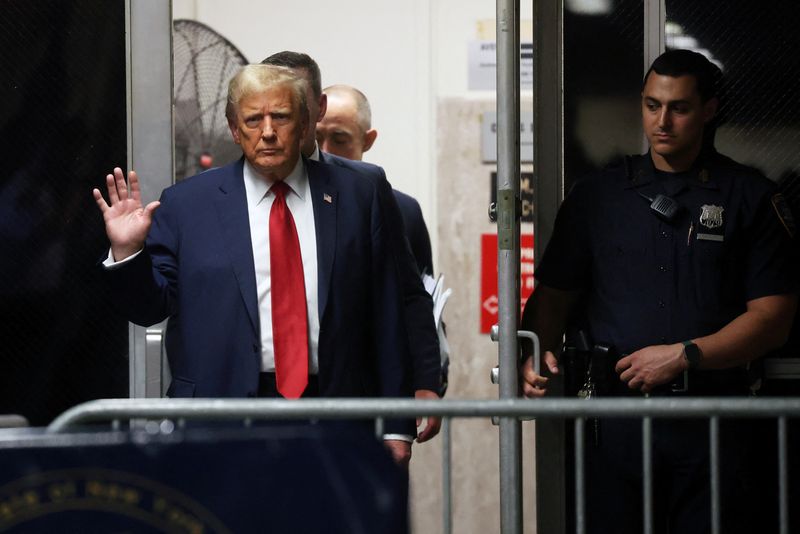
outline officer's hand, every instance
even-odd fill
[[[645,393],[649,393],[657,386],[671,382],[674,378],[686,368],[687,364],[683,356],[684,346],[680,343],[669,345],[658,345],[646,347],[622,358],[617,363],[615,369],[622,381],[627,383],[629,388],[639,390]]]
[[[545,395],[547,383],[549,379],[539,374],[535,373],[533,363],[532,355],[525,360],[520,369],[520,374],[522,390],[523,395],[527,398],[541,397]],[[552,375],[557,375],[559,372],[557,359],[551,351],[545,351],[543,360],[545,365],[549,370]]]

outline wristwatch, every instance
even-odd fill
[[[702,355],[699,347],[691,340],[687,340],[682,342],[684,349],[684,357],[688,363],[689,369],[695,369],[699,365]]]

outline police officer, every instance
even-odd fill
[[[650,145],[649,152],[577,182],[558,212],[553,235],[536,273],[539,284],[523,313],[523,327],[539,333],[547,371],[559,374],[557,357],[565,327],[574,320],[583,324],[594,342],[611,348],[607,383],[596,386],[612,395],[724,396],[748,394],[746,364],[786,342],[797,304],[795,264],[790,255],[791,221],[782,216],[784,206],[772,183],[757,172],[716,152],[711,142],[718,105],[719,70],[699,53],[673,49],[657,58],[645,76],[642,93],[642,124]],[[654,496],[656,532],[710,532],[707,421],[656,420],[653,425]],[[600,420],[599,438],[587,450],[587,515],[589,532],[641,533],[641,424],[632,420]],[[755,435],[742,423],[723,424],[722,514],[724,532],[738,532],[749,527],[747,455]],[[545,395],[549,378],[535,373],[529,357],[521,367],[522,389],[526,398]]]

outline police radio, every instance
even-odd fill
[[[650,210],[659,218],[668,223],[673,223],[676,219],[682,210],[682,206],[674,199],[663,194],[659,194],[652,198],[639,191],[637,192],[641,197],[650,202]]]
[[[683,208],[675,199],[662,194],[657,194],[653,199],[639,191],[636,191],[639,195],[650,203],[650,210],[660,219],[671,224],[677,219]],[[625,156],[624,161],[626,175],[629,180],[635,182],[633,170],[634,162],[630,156]]]

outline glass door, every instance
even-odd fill
[[[125,0],[80,2],[8,0],[4,3],[0,26],[0,149],[4,169],[0,173],[0,409],[0,414],[23,414],[32,425],[44,425],[69,407],[94,398],[129,396],[128,322],[114,312],[108,290],[96,265],[108,247],[103,222],[92,197],[91,189],[104,185],[104,175],[116,165],[124,165],[127,158]]]

